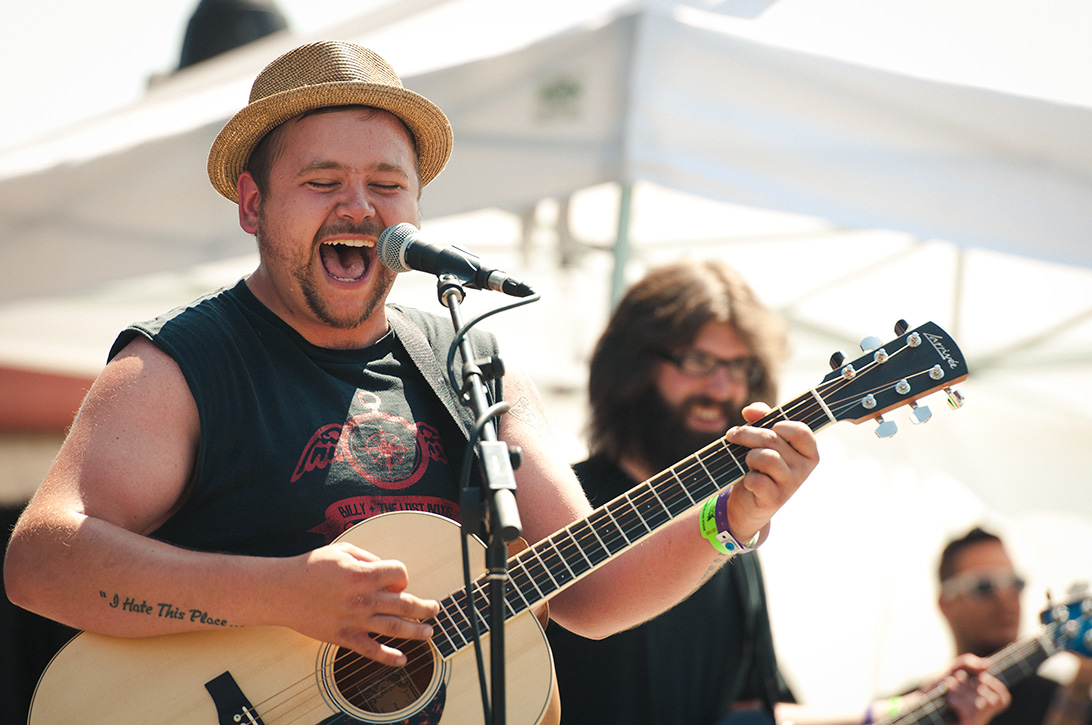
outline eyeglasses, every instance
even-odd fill
[[[1011,571],[999,571],[991,573],[971,572],[951,577],[942,584],[941,591],[943,599],[952,599],[964,593],[976,599],[986,599],[999,596],[1002,590],[1011,590],[1018,594],[1025,588],[1026,584],[1025,580]]]
[[[728,359],[720,358],[700,350],[689,350],[676,353],[663,353],[662,357],[675,365],[683,374],[693,377],[706,377],[713,374],[720,367],[724,368],[730,380],[734,382],[745,383],[752,385],[757,383],[762,374],[762,367],[755,357],[743,357]]]

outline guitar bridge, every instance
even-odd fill
[[[229,671],[226,671],[204,685],[214,702],[217,712],[219,725],[265,725],[261,718],[257,714],[253,706],[247,699]]]

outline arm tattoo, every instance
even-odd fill
[[[546,422],[536,409],[531,405],[531,401],[526,396],[520,396],[514,405],[507,412],[517,419],[529,426],[537,432],[542,433],[548,433],[548,428]]]
[[[149,604],[147,600],[139,601],[132,597],[126,597],[123,601],[117,593],[110,597],[100,589],[99,594],[102,599],[107,600],[108,606],[133,614],[152,616],[177,620],[196,622],[218,627],[226,627],[230,626],[226,620],[213,617],[207,612],[199,609],[191,609],[185,610],[168,603]]]

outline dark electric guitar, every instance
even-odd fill
[[[471,622],[487,633],[490,620],[483,547],[473,547],[473,601],[467,601],[462,575],[460,529],[453,521],[430,514],[399,512],[375,516],[356,525],[339,538],[386,558],[402,560],[411,572],[415,595],[440,600],[441,610],[432,622],[435,634],[429,642],[393,641],[410,659],[405,667],[382,666],[353,652],[279,627],[250,627],[131,639],[80,633],[57,654],[42,677],[32,703],[30,725],[65,723],[242,723],[246,725],[292,723],[482,723],[483,719]],[[556,717],[552,656],[535,610],[554,595],[745,476],[747,448],[728,443],[722,438],[593,511],[589,516],[512,556],[508,562],[510,580],[505,599],[507,723],[531,725]],[[962,399],[950,387],[967,376],[967,367],[958,348],[945,332],[930,322],[911,331],[900,321],[894,338],[847,364],[840,354],[831,360],[834,370],[813,388],[755,423],[767,428],[781,420],[802,421],[816,432],[838,421],[880,420],[880,435],[890,435],[894,424],[881,418],[885,412],[908,403],[921,423],[929,413],[915,401],[944,388],[954,408]]]
[[[1012,643],[990,657],[988,671],[1008,687],[1033,674],[1046,659],[1060,651],[1076,652],[1087,657],[1092,656],[1092,597],[1083,597],[1069,603],[1047,608],[1039,617],[1044,625],[1039,633]],[[876,720],[874,725],[914,725],[924,723],[930,725],[945,725],[955,720],[946,702],[947,688],[941,683],[931,689],[907,711]]]

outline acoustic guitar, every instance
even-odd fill
[[[210,723],[255,725],[353,723],[483,723],[472,622],[488,637],[490,616],[483,546],[472,547],[474,579],[469,601],[462,575],[460,527],[453,521],[428,513],[396,512],[365,519],[338,538],[408,565],[417,595],[441,602],[430,642],[393,641],[410,659],[404,667],[383,666],[347,650],[280,627],[252,627],[130,639],[82,633],[63,647],[44,672],[32,701],[30,725],[66,723]],[[505,601],[507,723],[534,725],[556,715],[552,659],[544,631],[533,612],[553,596],[743,477],[747,450],[722,438],[593,511],[590,515],[509,558],[509,580]],[[915,401],[944,388],[954,408],[963,400],[951,387],[965,378],[968,369],[955,342],[933,322],[911,330],[900,320],[896,338],[884,344],[867,344],[868,352],[847,364],[840,353],[831,359],[832,370],[821,383],[754,423],[766,428],[781,420],[804,421],[814,432],[840,421],[879,420],[881,437],[892,434],[894,424],[881,418],[889,410],[910,404],[916,421],[928,420],[928,410]]]

